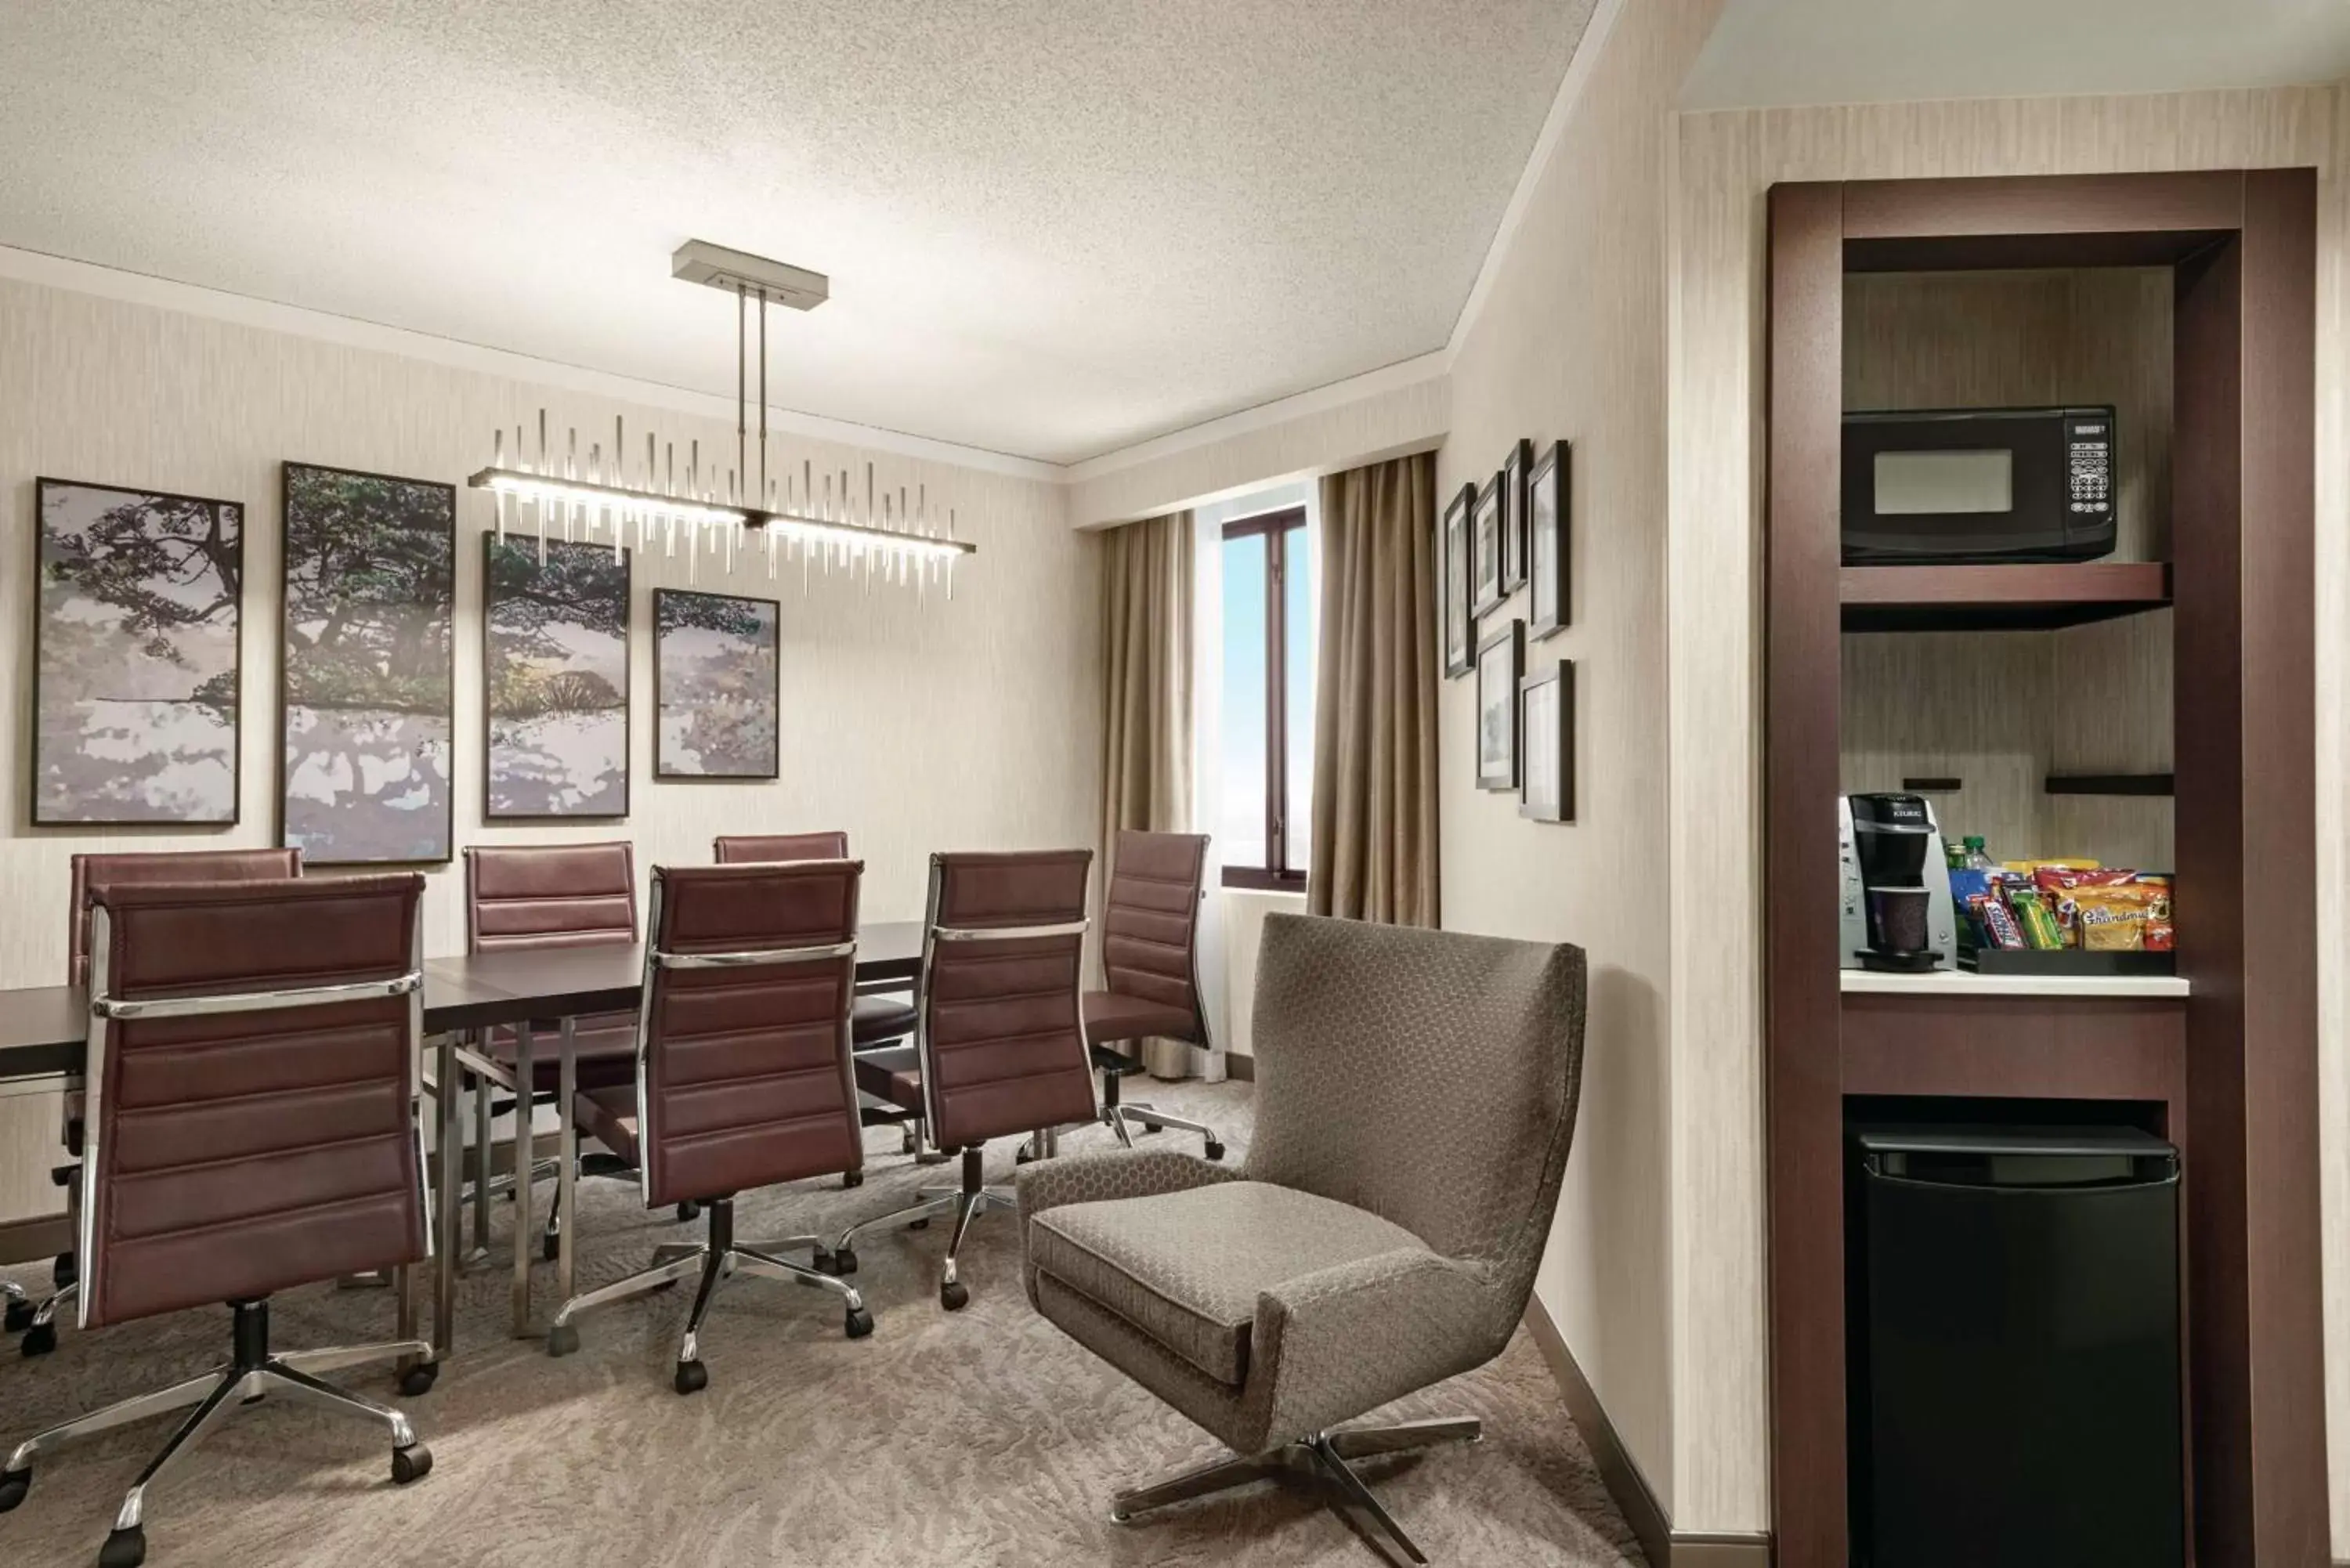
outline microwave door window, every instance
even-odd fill
[[[2014,511],[2012,452],[2006,449],[1981,450],[1887,450],[1874,453],[1874,511],[1879,518],[2010,514]]]

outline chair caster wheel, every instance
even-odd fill
[[[680,1222],[690,1222],[700,1218],[702,1211],[701,1203],[694,1201],[688,1201],[678,1204],[675,1210],[676,1219]]]
[[[30,1327],[36,1308],[30,1301],[11,1298],[5,1309],[5,1333],[19,1334]]]
[[[1204,1151],[1205,1158],[1211,1162],[1222,1161],[1226,1152],[1225,1147],[1222,1142],[1211,1139],[1206,1142]]]
[[[959,1282],[950,1282],[941,1286],[940,1295],[942,1307],[950,1312],[962,1310],[969,1302],[968,1288]]]
[[[53,1323],[36,1324],[26,1331],[20,1343],[20,1353],[26,1357],[44,1355],[53,1352],[57,1345],[57,1329]]]
[[[144,1561],[146,1545],[142,1528],[135,1526],[129,1529],[111,1531],[102,1547],[99,1558],[99,1568],[138,1568]]]
[[[557,1324],[548,1330],[546,1344],[547,1354],[552,1357],[563,1357],[577,1353],[580,1345],[580,1336],[577,1325],[569,1324]]]
[[[691,1395],[706,1388],[708,1378],[706,1369],[700,1360],[681,1361],[677,1366],[673,1380],[676,1392],[681,1396]]]
[[[560,1241],[558,1232],[543,1234],[540,1250],[543,1260],[549,1262],[558,1261],[560,1252]]]
[[[849,1340],[856,1340],[868,1336],[874,1329],[874,1319],[868,1310],[861,1308],[849,1309],[845,1317],[845,1334]]]
[[[841,1185],[844,1189],[855,1189],[862,1186],[864,1182],[864,1173],[860,1170],[853,1170],[843,1173]]]
[[[1016,1166],[1024,1166],[1034,1161],[1035,1157],[1031,1145],[1024,1143],[1015,1150],[1014,1160]]]
[[[28,1491],[32,1478],[31,1469],[0,1472],[0,1512],[10,1511],[22,1502]]]
[[[420,1442],[406,1449],[395,1449],[392,1456],[391,1472],[393,1482],[404,1486],[411,1483],[429,1474],[432,1466],[432,1457],[429,1449]]]
[[[903,1228],[909,1231],[919,1231],[927,1229],[931,1221],[927,1217],[910,1221]]]
[[[53,1262],[52,1278],[54,1287],[59,1291],[65,1290],[78,1282],[78,1264],[74,1254],[59,1254]]]
[[[439,1369],[437,1362],[427,1362],[412,1366],[400,1376],[399,1387],[401,1394],[411,1397],[420,1397],[431,1391],[435,1385]]]

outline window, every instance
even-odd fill
[[[1220,836],[1226,886],[1302,889],[1305,880],[1311,820],[1315,668],[1313,627],[1316,562],[1302,507],[1225,524],[1222,535],[1223,665],[1222,703],[1223,782]]]

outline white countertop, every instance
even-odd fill
[[[2174,976],[1981,975],[1968,971],[1939,970],[1918,973],[1898,973],[1856,969],[1840,970],[1841,991],[1847,993],[1879,993],[1950,996],[2107,997],[2186,997],[2190,990],[2187,979]]]

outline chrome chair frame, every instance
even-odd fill
[[[148,1490],[224,1416],[272,1390],[382,1425],[392,1438],[392,1479],[402,1485],[428,1474],[432,1460],[404,1414],[324,1381],[317,1374],[395,1357],[417,1371],[433,1366],[433,1346],[417,1335],[414,1269],[395,1270],[400,1337],[389,1343],[279,1353],[269,1349],[266,1300],[235,1303],[233,1359],[173,1386],[128,1398],[56,1425],[17,1444],[0,1469],[0,1512],[16,1507],[31,1486],[33,1458],[68,1441],[195,1406],[124,1496],[99,1560],[102,1568],[135,1568],[144,1558],[143,1521]],[[406,996],[410,1013],[409,1122],[414,1149],[426,1262],[433,1257],[434,1241],[421,1115],[422,1041],[421,899],[410,938],[410,970],[390,980],[263,992],[128,1001],[109,996],[110,913],[102,904],[93,910],[85,1073],[86,1114],[75,1230],[81,1272],[76,1282],[43,1304],[37,1322],[47,1324],[65,1299],[75,1301],[78,1326],[87,1331],[104,1260],[94,1245],[104,1121],[106,1026],[110,1021],[207,1015],[335,1004],[354,1000]]]
[[[982,1145],[962,1147],[962,1180],[958,1186],[920,1187],[914,1204],[857,1222],[843,1231],[832,1249],[818,1247],[813,1262],[827,1275],[850,1276],[859,1266],[854,1242],[868,1231],[923,1229],[934,1219],[953,1215],[955,1224],[941,1267],[940,1299],[946,1311],[957,1311],[968,1303],[968,1290],[959,1280],[958,1256],[974,1219],[990,1210],[1018,1211],[1017,1193],[1011,1185],[983,1181]],[[931,871],[921,970],[916,984],[916,1037],[922,1071],[923,1129],[939,1126],[930,1025],[930,1005],[936,947],[941,943],[997,941],[1075,934],[1082,938],[1090,929],[1090,918],[1051,925],[1013,928],[946,928],[936,918],[944,870],[934,856]],[[1057,1153],[1057,1128],[1038,1128],[1025,1146],[1035,1158],[1051,1158]],[[1081,1044],[1085,1040],[1082,1012],[1083,964],[1079,962],[1072,993]],[[1094,1093],[1096,1119],[1106,1119],[1087,1049],[1087,1080]]]
[[[589,1310],[655,1293],[699,1274],[699,1285],[680,1343],[672,1383],[681,1395],[705,1387],[708,1376],[699,1355],[698,1337],[719,1284],[737,1272],[828,1290],[844,1300],[844,1331],[852,1340],[870,1334],[873,1324],[858,1291],[845,1281],[777,1255],[800,1249],[821,1250],[821,1238],[808,1235],[748,1243],[734,1239],[733,1197],[712,1199],[703,1207],[709,1231],[701,1243],[659,1247],[649,1268],[574,1296],[559,1307],[546,1334],[547,1353],[557,1357],[576,1353],[580,1342],[575,1319]],[[649,1093],[649,1050],[657,971],[725,968],[847,960],[853,977],[856,941],[833,944],[708,954],[671,953],[649,944],[639,1000],[635,1071],[640,1152],[658,1137],[655,1103]],[[844,989],[838,1026],[841,1046],[850,1046],[854,981]],[[655,877],[646,926],[649,934],[660,931],[664,887]],[[650,1207],[651,1186],[648,1166],[641,1158],[636,1168],[641,1199]]]

